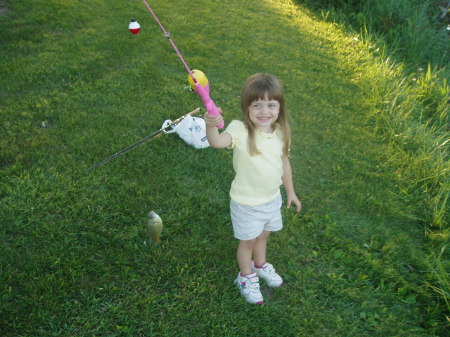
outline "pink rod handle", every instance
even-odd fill
[[[214,102],[210,97],[209,92],[209,84],[208,84],[204,87],[199,83],[197,83],[196,86],[195,92],[200,96],[206,109],[208,113],[214,116],[221,116],[220,111],[217,107]],[[216,128],[220,129],[224,127],[224,120],[222,120],[220,124]]]

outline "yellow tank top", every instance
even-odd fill
[[[231,186],[230,192],[230,196],[232,200],[238,203],[250,206],[255,206],[264,204],[272,201],[280,195],[280,185],[282,184],[283,168],[282,164],[283,148],[282,132],[276,127],[273,133],[267,133],[257,130],[255,137],[256,145],[261,154],[250,156],[248,145],[248,132],[243,122],[234,119],[228,126],[225,131],[230,134],[232,138],[233,160],[233,167],[236,174]]]

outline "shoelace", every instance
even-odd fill
[[[271,264],[267,263],[265,267],[263,268],[265,272],[268,272],[270,274],[274,274],[275,272],[275,270]]]

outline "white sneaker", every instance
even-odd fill
[[[243,276],[239,273],[235,281],[241,294],[247,302],[254,304],[263,304],[263,299],[262,295],[260,291],[259,282],[258,276],[254,273],[246,276]]]
[[[281,277],[277,274],[275,270],[271,264],[267,262],[263,264],[264,265],[260,268],[255,267],[254,263],[252,260],[251,266],[252,270],[256,273],[258,277],[263,279],[267,284],[270,287],[280,287],[283,283],[283,281]]]

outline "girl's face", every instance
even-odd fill
[[[252,102],[249,107],[249,118],[254,124],[257,129],[264,132],[273,132],[273,125],[277,120],[279,115],[280,105],[277,100],[269,100],[266,93],[264,99],[259,99]]]

